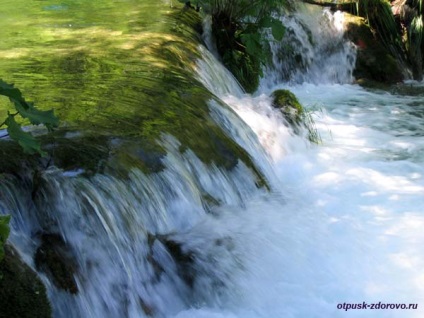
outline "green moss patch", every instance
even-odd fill
[[[272,105],[276,108],[280,109],[281,112],[288,122],[292,125],[300,125],[304,111],[302,106],[294,94],[288,90],[280,89],[282,90],[277,90],[273,92],[271,96],[272,98]]]
[[[306,112],[294,94],[288,90],[281,89],[275,91],[271,94],[272,102],[273,107],[278,108],[293,130],[296,134],[300,134],[302,130],[301,127],[306,128],[307,132],[307,136],[310,142],[315,143],[320,143],[321,139],[315,127],[315,125],[310,112]]]

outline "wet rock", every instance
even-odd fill
[[[153,270],[154,274],[154,278],[155,282],[159,281],[161,275],[164,271],[163,267],[160,265],[158,261],[154,258],[153,253],[153,245],[157,237],[148,232],[147,237],[147,241],[149,249],[149,251],[146,258],[148,262],[151,266]]]
[[[208,193],[204,192],[202,195],[202,204],[205,210],[209,212],[209,213],[213,213],[214,208],[219,206],[222,204],[221,200],[217,199]]]
[[[139,303],[144,312],[147,317],[154,317],[155,315],[156,310],[150,305],[145,302],[142,298],[139,298]]]
[[[194,254],[188,251],[184,251],[182,244],[172,239],[165,235],[157,235],[155,239],[159,240],[166,249],[175,262],[179,275],[187,285],[191,288],[193,288],[195,279],[195,272],[193,268],[194,262]]]
[[[46,294],[46,289],[34,271],[24,264],[15,250],[11,246],[5,245],[5,257],[0,264],[0,318],[44,318],[51,317],[51,309],[49,301]]]
[[[42,234],[41,240],[42,242],[35,254],[34,259],[37,270],[44,272],[47,275],[57,288],[64,290],[72,294],[78,293],[78,288],[74,276],[76,267],[72,260],[71,256],[70,249],[60,236],[57,234]]]
[[[149,252],[147,256],[147,260],[151,265],[154,271],[156,281],[159,281],[160,276],[165,272],[164,265],[161,261],[156,259],[154,254],[153,247],[154,244],[161,244],[165,249],[169,256],[171,257],[175,264],[179,275],[186,284],[191,288],[193,287],[195,279],[195,274],[194,265],[195,259],[193,251],[185,251],[181,243],[171,238],[170,235],[155,235],[148,233],[147,240],[149,248]]]

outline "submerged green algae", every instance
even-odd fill
[[[194,77],[194,66],[199,57],[198,47],[201,22],[199,15],[194,11],[170,7],[166,2],[148,1],[139,2],[127,1],[63,1],[59,6],[50,0],[25,6],[24,0],[5,3],[10,18],[0,22],[0,27],[6,40],[0,44],[0,69],[5,80],[12,82],[22,90],[27,99],[31,99],[42,109],[53,109],[62,122],[61,128],[52,134],[41,136],[43,147],[51,156],[51,160],[44,165],[54,165],[67,170],[82,168],[89,174],[107,171],[115,171],[122,175],[134,166],[146,172],[156,172],[161,170],[161,157],[166,153],[158,141],[166,133],[177,138],[182,145],[180,150],[191,149],[204,163],[213,163],[231,170],[241,158],[255,172],[261,185],[265,183],[246,152],[227,136],[210,116],[207,101],[214,97]],[[22,166],[23,157],[34,163],[38,158],[23,155],[8,142],[2,142],[4,159],[15,163],[0,164],[0,171],[9,172]],[[5,115],[9,106],[5,101],[0,101],[0,116]]]

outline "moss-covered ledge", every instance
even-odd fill
[[[52,316],[50,304],[46,294],[46,289],[34,271],[25,264],[20,258],[12,246],[5,244],[5,257],[0,263],[0,318],[49,318]]]
[[[196,63],[200,56],[198,49],[201,38],[201,16],[194,10],[186,10],[181,7],[165,11],[155,31],[136,21],[142,21],[145,13],[141,12],[126,26],[128,30],[124,33],[106,35],[105,30],[85,28],[67,31],[65,43],[60,42],[48,52],[40,50],[36,60],[28,57],[38,73],[44,79],[41,86],[34,85],[34,81],[26,81],[21,78],[11,80],[42,109],[54,109],[63,125],[52,134],[41,136],[43,149],[50,155],[46,158],[25,155],[8,140],[0,139],[0,151],[6,159],[0,163],[0,172],[16,174],[26,167],[38,172],[52,165],[65,170],[82,170],[86,176],[101,173],[117,174],[123,177],[133,168],[138,168],[146,173],[157,172],[163,169],[161,159],[167,153],[159,143],[163,134],[173,135],[181,144],[181,152],[190,149],[206,164],[215,164],[226,169],[232,169],[240,158],[257,176],[258,184],[264,185],[264,179],[247,153],[218,126],[210,115],[208,101],[214,96],[195,78]],[[99,47],[88,44],[85,48],[69,46],[68,42],[78,39],[85,43],[87,37],[103,44]],[[153,10],[164,11],[162,3],[155,4]]]

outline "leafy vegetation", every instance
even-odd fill
[[[402,42],[389,2],[385,0],[360,0],[357,5],[358,14],[366,18],[370,26],[375,30],[380,39],[384,44],[395,56],[402,52]]]
[[[380,67],[384,72],[389,73],[390,68],[395,70],[403,67],[407,65],[411,69],[414,80],[423,80],[424,40],[424,0],[358,0],[342,1],[320,0],[303,0],[303,2],[327,6],[356,14],[366,19],[368,26],[373,31],[373,41],[377,43],[376,39],[384,45],[383,49],[378,49],[383,55],[381,62],[375,63],[369,60],[368,64],[377,64],[384,65],[388,61],[391,66],[385,67]],[[366,70],[367,73],[379,73],[378,66],[377,68],[367,65],[366,68],[373,68],[373,70]],[[371,44],[375,49],[379,44],[369,42],[365,44]],[[383,73],[383,78],[388,78]],[[390,52],[387,55],[385,51]]]
[[[29,154],[38,153],[44,156],[45,152],[41,150],[40,143],[29,133],[24,131],[19,123],[14,119],[18,114],[23,118],[28,119],[31,124],[36,125],[43,124],[50,132],[53,128],[58,126],[58,118],[54,115],[53,110],[43,111],[36,109],[33,103],[27,102],[22,95],[21,91],[19,89],[15,88],[13,84],[9,84],[0,79],[0,95],[2,95],[9,98],[10,102],[14,105],[16,112],[12,113],[8,112],[7,118],[0,124],[0,128],[3,126],[7,126],[7,131],[11,139],[17,141],[24,151]]]
[[[358,46],[356,62],[355,68],[353,74],[358,82],[359,83],[364,86],[370,86],[377,85],[377,83],[384,84],[392,84],[400,82],[403,80],[402,70],[397,60],[386,46],[381,42],[383,41],[376,40],[375,32],[365,23],[364,19],[358,16],[349,15],[345,17],[345,20],[347,28],[346,36],[354,43]]]
[[[414,78],[418,80],[422,80],[423,76],[424,45],[423,37],[424,37],[424,0],[415,0],[411,1],[411,5],[412,13],[409,18],[411,20],[409,24],[407,19],[403,22],[406,24],[405,27],[407,31],[405,35],[406,39],[405,43],[407,52],[408,58],[412,66]]]
[[[357,4],[357,11],[360,16],[365,17],[371,27],[379,39],[397,60],[406,61],[411,67],[414,79],[421,80],[423,77],[423,60],[424,56],[423,27],[424,22],[423,17],[424,13],[423,0],[414,0],[408,1],[398,0],[390,2],[386,0],[359,0]]]
[[[274,40],[279,41],[283,38],[285,30],[284,26],[278,18],[279,13],[283,10],[292,7],[292,1],[288,0],[204,0],[199,2],[205,13],[212,15],[212,31],[216,41],[218,52],[222,58],[223,63],[234,75],[245,89],[249,92],[253,92],[257,87],[259,82],[259,78],[262,74],[262,65],[267,63],[271,55],[269,49],[268,38],[263,34],[269,32]]]

